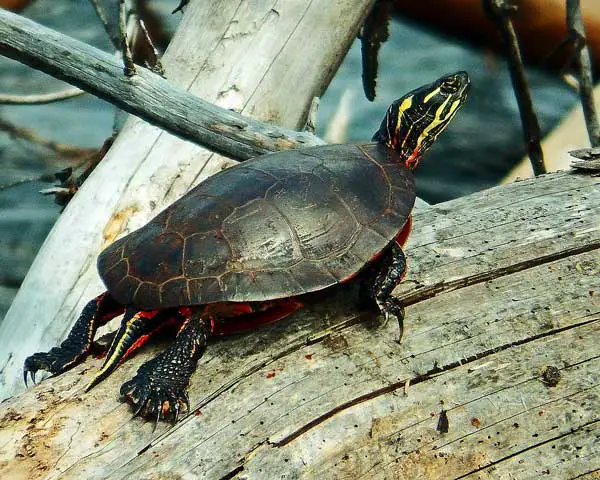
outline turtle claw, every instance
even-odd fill
[[[26,368],[24,368],[23,375],[24,382],[26,387],[28,387],[28,373],[30,376],[31,380],[34,385],[36,385],[35,376],[35,371],[33,370],[29,370]]]
[[[396,298],[390,297],[379,304],[380,311],[383,313],[384,319],[384,325],[386,325],[390,319],[394,319],[398,322],[399,333],[397,343],[401,343],[403,337],[405,312],[403,306]]]
[[[138,374],[131,380],[123,384],[120,391],[121,395],[129,402],[134,410],[134,417],[140,416],[151,419],[156,417],[156,425],[160,419],[173,421],[171,423],[176,423],[179,418],[183,406],[190,412],[188,395],[184,389],[176,391],[166,386],[162,385],[149,375],[144,372],[138,372]]]
[[[54,376],[62,373],[76,364],[83,355],[80,353],[73,354],[73,352],[60,347],[56,347],[47,352],[38,352],[26,358],[24,363],[23,374],[25,385],[28,386],[27,376],[29,375],[34,385],[36,384],[36,373],[41,370],[49,372]]]

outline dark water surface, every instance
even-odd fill
[[[396,19],[392,25],[391,39],[382,49],[376,102],[370,103],[362,93],[360,66],[360,45],[356,41],[321,102],[318,119],[318,134],[323,135],[344,94],[351,97],[347,134],[347,141],[367,141],[378,126],[389,103],[403,94],[448,72],[465,69],[471,74],[473,85],[471,98],[422,163],[416,176],[419,195],[429,202],[439,202],[495,185],[524,154],[524,150],[518,112],[504,62],[499,60],[493,69],[489,67],[482,51],[468,47],[405,22]],[[39,182],[29,182],[12,188],[0,190],[0,318],[2,318],[38,249],[60,212],[52,197],[41,196],[38,191],[51,185]],[[38,135],[58,142],[93,148],[98,147],[111,134],[114,112],[111,105],[87,95],[80,98],[43,106],[1,106],[1,119],[33,129]],[[88,1],[37,0],[24,14],[43,24],[108,51],[111,46]],[[48,151],[0,133],[0,185],[6,185],[18,180],[54,172],[66,165],[56,163]],[[577,97],[556,78],[542,72],[530,70],[529,77],[543,131],[548,132],[575,103]],[[0,58],[0,92],[14,94],[28,94],[55,91],[65,88],[64,84],[12,61]],[[150,5],[162,13],[172,10],[173,0],[156,0]],[[180,17],[169,17],[169,28],[175,28]]]

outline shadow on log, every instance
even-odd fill
[[[87,395],[81,392],[102,361],[91,359],[62,376],[51,379],[3,403],[0,421],[0,477],[5,478],[279,478],[284,475],[294,478],[481,478],[530,477],[573,478],[600,469],[600,362],[597,344],[600,327],[600,178],[560,172],[496,188],[420,210],[414,220],[415,229],[407,247],[411,273],[395,293],[408,304],[404,343],[396,343],[397,327],[358,313],[350,293],[344,289],[283,321],[248,334],[213,340],[191,382],[192,413],[175,425],[160,423],[154,432],[152,423],[133,418],[127,404],[118,402],[119,385],[133,376],[139,364],[157,353],[157,344],[129,361]]]

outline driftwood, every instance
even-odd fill
[[[24,358],[30,353],[48,348],[64,338],[84,304],[103,290],[95,268],[95,259],[102,249],[117,238],[140,226],[196,183],[234,162],[171,135],[136,118],[130,118],[108,153],[67,207],[43,245],[0,328],[0,398],[23,389],[20,371]],[[181,24],[162,60],[169,82],[197,96],[224,108],[287,128],[301,129],[313,98],[322,94],[355,36],[373,0],[339,0],[324,2],[292,0],[274,4],[257,0],[242,2],[235,0],[206,1],[198,0],[189,2]],[[42,35],[35,39],[41,48],[48,45]],[[170,100],[159,96],[153,104]],[[122,82],[136,81],[136,76]],[[0,43],[7,39],[0,35]]]
[[[3,403],[0,425],[0,478],[8,478],[362,478],[427,479],[470,478],[593,478],[600,464],[600,368],[597,342],[600,326],[600,178],[562,172],[499,187],[424,209],[416,217],[408,249],[411,272],[396,294],[408,304],[404,342],[396,343],[397,325],[383,325],[371,314],[358,312],[350,293],[344,289],[280,322],[251,333],[214,339],[202,360],[191,386],[192,413],[174,426],[132,419],[128,404],[118,403],[118,387],[161,346],[155,345],[121,366],[112,376],[85,395],[82,390],[102,362],[96,358]]]

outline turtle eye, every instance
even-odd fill
[[[447,94],[453,94],[457,92],[458,91],[460,86],[460,82],[458,78],[454,77],[450,77],[442,81],[440,86],[441,92]]]

